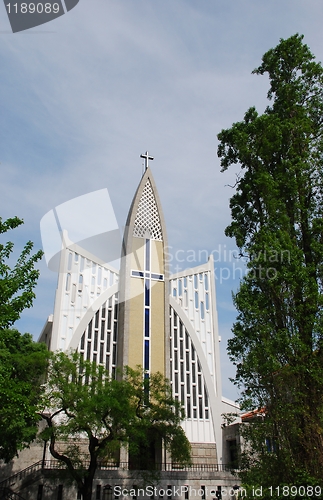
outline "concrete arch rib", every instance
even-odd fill
[[[201,346],[200,342],[194,329],[186,314],[181,308],[174,298],[170,296],[170,306],[172,307],[183,323],[192,341],[202,367],[204,379],[207,387],[210,403],[213,427],[216,438],[216,444],[218,452],[222,455],[221,451],[222,447],[221,439],[219,417],[218,419],[219,411],[217,411],[219,403],[219,398],[216,394],[214,384],[208,367],[207,360]]]
[[[82,335],[96,312],[103,304],[105,302],[111,297],[118,292],[119,287],[117,283],[111,287],[104,291],[95,301],[87,311],[81,320],[75,331],[73,336],[69,344],[67,349],[72,349],[77,350]]]

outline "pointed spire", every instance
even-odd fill
[[[139,201],[134,225],[133,235],[139,237],[143,238],[147,237],[151,239],[162,241],[163,239],[162,228],[157,205],[153,190],[149,178],[148,178]]]

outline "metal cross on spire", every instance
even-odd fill
[[[149,160],[153,160],[154,158],[155,157],[149,156],[149,154],[147,150],[145,154],[141,154],[140,157],[140,158],[144,158],[145,160],[145,169],[146,171],[149,165]]]

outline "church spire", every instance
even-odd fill
[[[146,169],[140,181],[129,211],[125,230],[121,263],[120,284],[119,329],[119,343],[118,348],[119,366],[127,365],[134,368],[138,365],[143,366],[147,375],[158,371],[168,376],[168,365],[166,361],[169,349],[168,273],[166,256],[167,240],[165,225],[160,202],[158,194],[148,161],[154,158],[147,152],[139,156],[145,159]]]

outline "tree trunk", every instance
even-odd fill
[[[81,489],[82,499],[85,500],[92,500],[93,479],[93,477],[87,477],[89,478],[85,478],[83,488]]]

